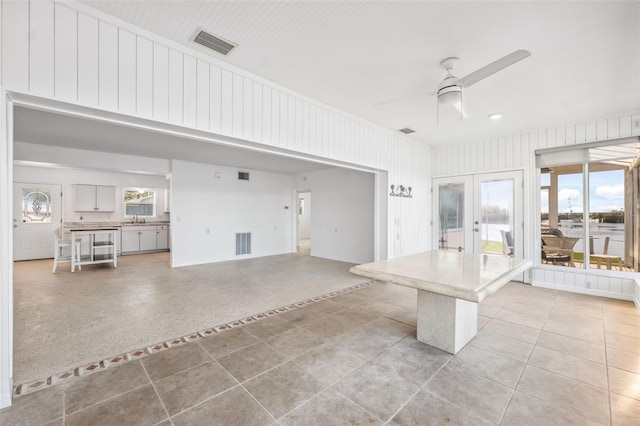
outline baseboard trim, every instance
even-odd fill
[[[546,288],[570,292],[588,295],[611,298],[614,299],[632,301],[636,303],[637,308],[639,303],[634,300],[634,294],[623,294],[604,291],[599,290],[595,289],[588,289],[572,287],[565,286],[541,281],[533,280],[532,283],[533,286]]]
[[[5,408],[11,406],[12,399],[11,396],[11,392],[5,392],[1,394],[0,395],[0,409]],[[9,388],[12,389],[12,387]]]

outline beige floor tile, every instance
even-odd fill
[[[536,345],[568,354],[600,363],[605,363],[605,354],[604,345],[599,344],[554,333],[546,331],[542,331]]]
[[[319,393],[327,386],[314,378],[299,367],[293,361],[280,366],[245,383],[244,387],[276,418],[283,416]]]
[[[356,329],[335,338],[335,343],[345,348],[363,358],[369,360],[375,357],[386,349],[392,346],[400,339],[381,336],[362,329]]]
[[[635,373],[623,370],[613,367],[608,367],[609,383],[609,387],[610,391],[638,400],[640,400],[640,374]]]
[[[640,418],[640,401],[621,395],[615,393],[611,393],[611,404],[612,426],[637,426]]]
[[[491,318],[483,316],[484,315],[478,315],[477,324],[477,330],[479,331],[484,328],[484,327],[491,319]]]
[[[608,311],[604,311],[604,319],[607,321],[617,322],[632,325],[640,328],[640,315],[632,315],[616,312]]]
[[[615,312],[629,315],[640,316],[640,310],[637,309],[633,302],[613,299],[604,299],[602,303],[603,310],[606,312]]]
[[[640,355],[635,353],[625,351],[621,349],[609,347],[607,350],[607,364],[610,366],[615,367],[619,369],[629,371],[640,375]]]
[[[478,307],[478,314],[489,318],[493,318],[500,310],[500,308],[485,304],[480,303]]]
[[[554,317],[571,314],[586,316],[591,317],[598,319],[603,319],[603,310],[599,307],[596,308],[584,306],[580,306],[563,303],[557,303],[552,307],[550,311],[550,315]]]
[[[509,387],[514,388],[525,365],[524,363],[472,346],[467,345],[447,363],[447,368],[452,369],[465,369],[475,374]]]
[[[355,326],[361,326],[374,320],[380,317],[381,315],[370,311],[361,309],[357,307],[353,307],[335,313],[334,316],[336,318],[340,321],[344,321]]]
[[[535,343],[541,331],[538,329],[496,319],[491,319],[482,329],[481,333],[490,333],[508,337],[528,343]]]
[[[248,325],[242,328],[245,331],[259,339],[265,339],[277,335],[296,327],[293,323],[278,315]]]
[[[535,397],[555,406],[567,409],[601,423],[609,424],[609,414],[608,391],[543,369],[528,365],[525,369],[517,387],[517,390]]]
[[[220,358],[218,360],[238,381],[243,382],[253,377],[286,361],[286,357],[280,354],[264,343],[259,343],[252,346],[247,347]]]
[[[523,313],[531,315],[538,317],[547,317],[552,307],[551,302],[547,305],[532,304],[528,301],[518,302],[520,301],[510,301],[501,308],[510,311]]]
[[[547,313],[543,313],[533,314],[521,312],[511,311],[504,308],[493,317],[497,319],[510,322],[517,324],[534,328],[538,329],[542,329],[544,325],[547,318]]]
[[[607,373],[605,364],[592,361],[540,346],[536,346],[533,351],[529,360],[529,364],[577,380],[605,389],[607,389]]]
[[[489,351],[512,359],[521,362],[526,363],[532,350],[533,350],[534,345],[507,337],[485,332],[487,333],[480,333],[469,342],[469,345],[475,347]]]
[[[128,363],[84,376],[72,379],[68,382],[64,384],[65,388],[65,412],[69,414],[89,406],[140,387],[150,384],[149,379],[139,360],[128,362]]]
[[[400,309],[387,314],[385,317],[405,324],[416,328],[417,322],[417,310],[415,309],[410,310],[404,309]]]
[[[610,347],[622,349],[629,352],[640,354],[640,339],[626,336],[615,333],[611,333],[605,332],[606,342],[607,349]]]
[[[198,343],[190,343],[168,349],[149,356],[141,360],[152,381],[158,380],[162,378],[212,360],[209,355]]]
[[[394,371],[404,378],[420,386],[422,386],[428,380],[451,358],[451,354],[417,341],[414,336],[408,336],[399,343],[387,349],[372,360],[372,363],[386,367]]]
[[[543,330],[546,331],[591,342],[602,345],[604,344],[604,334],[603,325],[587,325],[582,323],[582,319],[576,319],[572,321],[565,319],[552,318],[550,317],[545,324]]]
[[[451,402],[474,414],[483,418],[495,424],[499,423],[513,391],[508,387],[476,375],[465,369],[450,369],[445,366],[429,381],[424,389],[428,390],[442,398]]]
[[[604,325],[605,331],[610,333],[614,333],[638,339],[640,339],[640,327],[635,326],[618,322],[609,321],[605,320]]]
[[[422,389],[393,417],[389,424],[396,425],[428,426],[449,425],[461,425],[490,426],[491,423],[456,405],[437,396],[432,393]]]
[[[222,394],[194,407],[191,409],[173,417],[172,421],[174,425],[179,426],[206,425],[221,425],[264,426],[272,424],[275,419],[241,386],[237,386]]]
[[[352,306],[352,308],[356,308],[370,312],[378,316],[382,316],[394,311],[398,309],[397,305],[377,300],[371,300],[363,303]],[[417,307],[417,301],[415,306],[413,307]]]
[[[324,338],[333,338],[350,331],[358,327],[358,324],[354,324],[348,319],[336,316],[336,314],[332,314],[315,321],[302,325],[302,328],[314,334]]]
[[[332,386],[334,388],[384,421],[388,420],[419,388],[419,386],[405,379],[389,368],[369,363]],[[380,389],[389,390],[381,393]]]
[[[238,382],[219,364],[215,361],[206,363],[161,379],[154,383],[155,387],[169,414],[174,415],[189,408],[238,384]]]
[[[333,341],[312,350],[294,360],[305,371],[324,383],[330,385],[341,379],[366,363],[366,360]]]
[[[5,425],[16,425],[20,424],[29,425],[34,425],[43,424],[55,420],[62,416],[63,412],[63,385],[57,385],[52,387],[34,392],[14,399],[11,406],[0,410],[0,424]]]
[[[383,422],[365,409],[331,388],[329,388],[324,391],[283,418],[278,422],[284,426],[316,426],[337,425],[342,424],[349,425],[382,425]]]
[[[481,305],[487,305],[499,309],[503,307],[510,300],[499,297],[498,292],[484,299],[480,304]]]
[[[362,326],[361,329],[388,339],[396,340],[400,340],[410,334],[415,332],[416,328],[395,320],[387,318],[379,318]]]
[[[157,423],[168,417],[152,386],[150,385],[124,394],[101,403],[76,412],[65,418],[65,424],[69,426],[101,425],[110,426],[108,425],[119,426],[125,424],[146,424],[151,425]]]
[[[260,340],[245,331],[243,327],[240,328],[235,328],[224,331],[205,338],[199,341],[199,343],[212,357],[217,358],[226,355],[237,350],[252,345]]]
[[[548,426],[552,425],[559,426],[597,426],[602,424],[565,409],[548,404],[538,399],[516,391],[513,396],[510,402],[501,424],[505,426],[538,426],[543,425]]]
[[[281,354],[289,358],[294,358],[326,342],[327,340],[303,329],[295,327],[295,328],[273,337],[266,340],[264,342]]]

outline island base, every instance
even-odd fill
[[[421,290],[418,290],[417,317],[417,340],[452,354],[457,354],[477,333],[478,303]]]

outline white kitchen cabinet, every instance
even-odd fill
[[[167,226],[156,226],[156,242],[158,250],[164,250],[169,249],[169,237],[168,233],[169,227]]]
[[[115,211],[115,186],[92,185],[76,184],[76,190],[75,211],[84,212],[111,212]]]
[[[140,232],[140,246],[139,251],[146,251],[157,250],[156,233],[156,227],[150,226]]]
[[[166,225],[161,225],[155,226],[151,225],[123,226],[121,239],[122,243],[121,249],[123,253],[131,253],[147,251],[164,250],[169,249],[168,232],[169,227]]]
[[[165,189],[164,192],[164,201],[165,207],[164,211],[166,212],[170,212],[170,191],[169,189]]]

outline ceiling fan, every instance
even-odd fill
[[[464,110],[463,103],[463,89],[472,85],[511,65],[515,64],[531,55],[530,51],[524,50],[517,50],[461,78],[456,77],[451,73],[458,63],[459,59],[456,57],[449,57],[444,59],[440,62],[440,66],[447,71],[447,75],[443,81],[439,83],[437,91],[432,93],[432,95],[437,95],[438,119],[439,119],[439,109],[440,105],[449,106],[453,106],[460,111],[461,119],[467,117]]]

